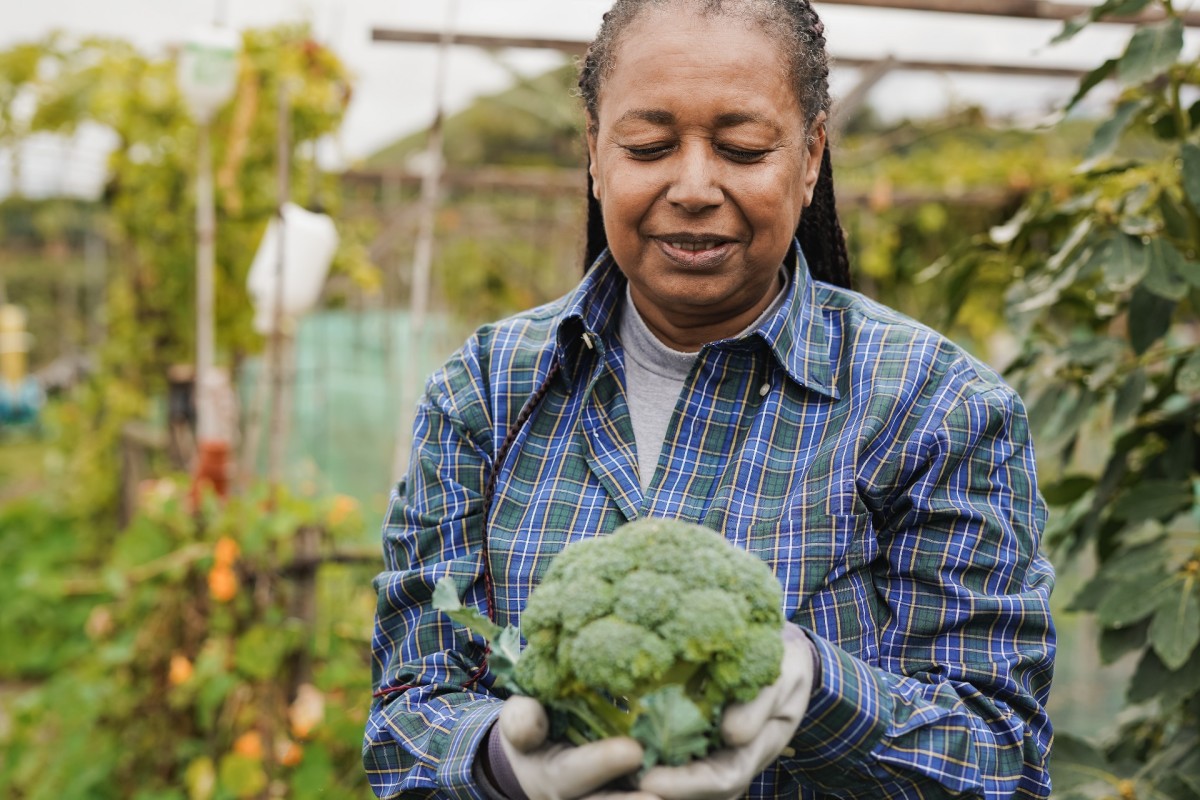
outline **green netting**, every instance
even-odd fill
[[[414,410],[426,379],[463,340],[463,329],[444,316],[428,315],[421,331],[412,332],[407,312],[383,311],[326,311],[303,318],[295,338],[295,366],[287,453],[282,478],[291,485],[340,492],[357,498],[363,505],[369,523],[373,528],[384,508],[393,480],[393,463],[399,434],[406,453]],[[238,382],[246,428],[254,423],[264,357],[247,359],[240,372]],[[258,460],[259,474],[266,474],[270,414],[263,415]]]

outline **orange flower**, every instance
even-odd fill
[[[228,602],[236,596],[238,589],[238,578],[230,566],[218,564],[209,572],[208,581],[211,596],[218,602]]]
[[[172,655],[170,660],[168,680],[172,686],[179,686],[189,681],[193,674],[193,666],[190,660],[185,656],[179,653]]]
[[[237,559],[240,553],[240,549],[236,541],[227,536],[223,536],[215,543],[214,554],[215,564],[228,567],[232,565]]]
[[[263,746],[260,734],[256,731],[249,731],[240,735],[233,745],[233,750],[236,754],[257,760],[261,760],[263,756]]]
[[[355,498],[345,495],[340,494],[335,496],[327,519],[330,526],[337,526],[347,520],[350,516],[358,511],[359,506],[358,502]]]
[[[303,748],[295,742],[289,739],[284,738],[276,741],[276,758],[279,764],[289,768],[298,766],[303,759]]]
[[[324,719],[324,695],[314,686],[310,684],[303,684],[299,688],[295,699],[289,709],[289,719],[292,735],[298,739],[306,739],[312,732]]]

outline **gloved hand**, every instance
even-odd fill
[[[614,738],[576,746],[546,742],[550,723],[541,704],[532,698],[514,696],[505,701],[497,726],[504,754],[513,773],[530,800],[575,800],[579,798],[596,800],[660,800],[647,792],[604,791],[602,787],[619,778],[631,775],[640,767],[643,757],[642,747],[631,738]]]
[[[647,772],[638,783],[638,787],[665,800],[729,800],[743,796],[752,780],[786,750],[807,709],[814,679],[815,648],[801,629],[789,623],[784,633],[784,655],[780,677],[748,703],[731,705],[725,710],[721,723],[721,735],[728,746],[706,758],[680,767],[656,767]]]

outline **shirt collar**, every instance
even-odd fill
[[[785,301],[749,335],[760,337],[789,377],[797,384],[836,399],[838,392],[831,379],[831,358],[824,320],[816,303],[816,287],[797,243],[792,249],[788,265],[792,278]],[[557,325],[558,356],[568,372],[574,372],[581,353],[594,348],[611,326],[622,301],[626,280],[606,249],[591,267],[573,293],[568,295]]]
[[[816,300],[817,285],[810,275],[806,260],[796,242],[789,257],[791,278],[788,295],[782,305],[750,335],[762,337],[780,365],[795,383],[836,399],[840,395],[832,382],[831,352],[824,319]]]

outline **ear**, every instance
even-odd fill
[[[824,152],[827,145],[827,115],[823,110],[814,120],[810,128],[806,144],[807,148],[807,162],[803,181],[804,195],[804,208],[808,207],[812,201],[816,185],[819,179]]]
[[[588,168],[592,186],[592,194],[598,202],[601,198],[600,182],[598,178],[597,139],[598,123],[589,113],[585,120],[585,134],[588,152]]]

